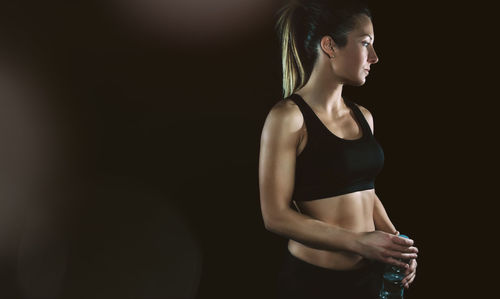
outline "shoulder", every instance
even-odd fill
[[[271,108],[265,120],[261,136],[261,143],[269,145],[285,145],[291,148],[296,148],[302,138],[304,125],[304,120],[301,112],[298,106],[292,100],[286,99],[281,99]]]
[[[356,103],[355,103],[358,107],[362,113],[364,117],[368,123],[372,131],[372,135],[374,131],[374,122],[373,117],[370,111],[366,108]]]
[[[279,127],[286,130],[295,131],[299,130],[302,126],[304,122],[302,114],[298,106],[292,100],[288,99],[282,99],[277,102],[271,109],[268,114],[265,122],[270,124],[274,127]]]

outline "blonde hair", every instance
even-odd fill
[[[282,72],[283,97],[285,98],[291,95],[295,91],[305,85],[306,81],[306,73],[303,65],[300,59],[297,44],[296,35],[293,24],[293,18],[300,5],[295,1],[291,1],[278,11],[280,15],[275,27],[281,39]]]
[[[347,43],[347,36],[356,26],[358,17],[363,14],[372,19],[371,13],[366,4],[358,0],[291,0],[276,12],[279,16],[275,26],[281,45],[283,98],[288,97],[306,84],[318,57],[318,46],[322,37],[328,35],[332,37],[339,48],[343,48]]]

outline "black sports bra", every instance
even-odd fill
[[[355,119],[362,129],[362,137],[357,139],[344,139],[335,135],[325,126],[312,109],[299,94],[292,94],[288,98],[294,101],[302,112],[307,131],[307,143],[304,149],[296,159],[294,188],[292,200],[299,201],[308,201],[350,193],[363,190],[373,189],[376,175],[382,170],[384,162],[384,151],[374,137],[368,124],[358,106],[353,102],[347,99],[343,101],[353,111]]]

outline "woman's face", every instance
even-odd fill
[[[373,44],[374,40],[374,33],[371,20],[365,15],[361,15],[357,26],[348,35],[348,39],[347,44],[344,48],[340,49],[333,45],[334,50],[333,54],[335,57],[330,60],[334,71],[335,75],[339,77],[340,81],[346,84],[357,86],[365,84],[365,79],[372,64],[378,62],[378,58],[375,52]]]

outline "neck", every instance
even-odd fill
[[[307,99],[309,103],[323,112],[333,116],[338,116],[344,114],[348,109],[344,103],[342,96],[343,84],[332,72],[330,68],[322,67],[315,67],[307,83],[300,89],[296,93]]]

